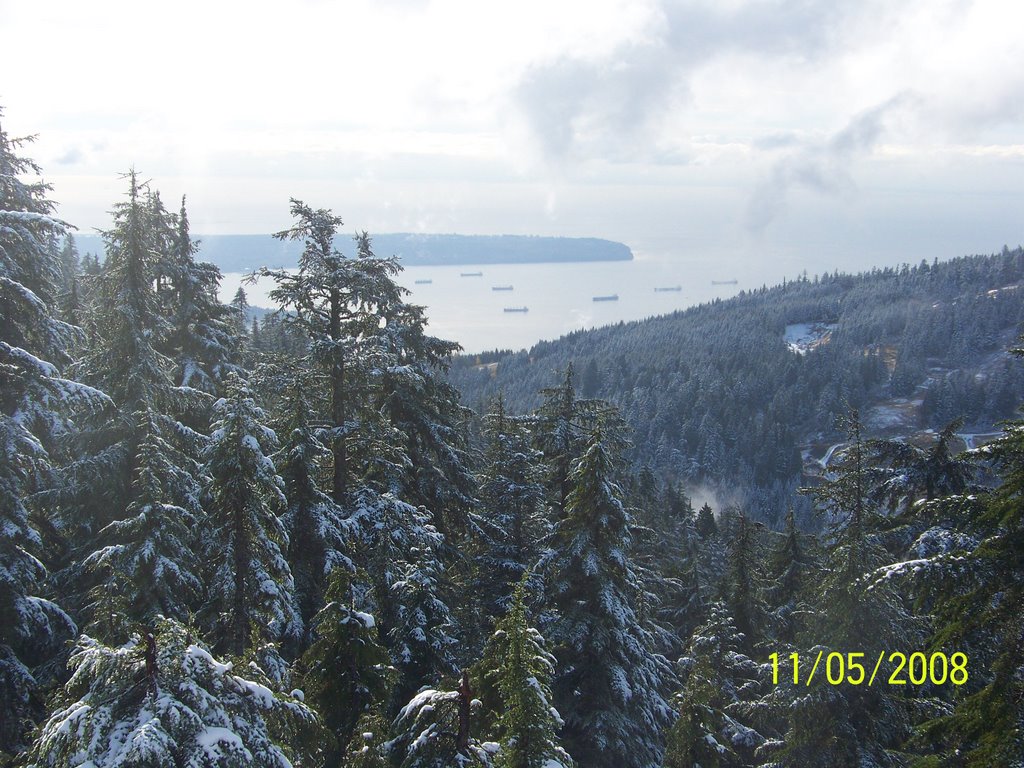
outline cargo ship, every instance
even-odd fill
[[[513,291],[513,286],[509,285],[507,286],[492,286],[492,291]]]
[[[613,295],[594,296],[592,300],[595,302],[618,301],[619,298],[617,294],[611,294]]]
[[[739,281],[735,279],[730,280],[712,280],[711,283],[713,285],[736,285]]]
[[[654,290],[656,292],[681,292],[681,286],[672,286],[668,287],[655,287]]]
[[[413,282],[418,285],[432,284],[432,279],[418,279]]]
[[[524,306],[525,307],[508,307],[504,308],[504,313],[524,313],[528,312],[528,308]]]
[[[460,277],[482,277],[483,273],[479,271],[477,272],[464,272],[460,273]]]

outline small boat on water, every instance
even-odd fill
[[[504,308],[504,313],[524,313],[528,312],[528,307],[508,307]]]
[[[713,285],[734,285],[738,284],[738,280],[733,279],[731,280],[712,280],[711,283]]]
[[[482,277],[483,273],[479,271],[477,272],[464,272],[460,273],[460,277]]]
[[[656,292],[681,292],[681,284],[676,286],[662,287],[655,287],[654,290]]]
[[[618,301],[619,298],[617,294],[611,294],[613,295],[595,296],[591,299],[595,302]]]
[[[414,283],[419,285],[426,284],[432,284],[432,279],[418,279],[414,281]]]
[[[509,285],[507,286],[492,286],[492,291],[513,291],[513,286]]]

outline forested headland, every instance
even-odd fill
[[[1022,251],[789,283],[669,317],[571,336],[524,353],[462,362],[456,345],[428,335],[424,313],[394,280],[402,266],[364,234],[344,253],[335,248],[341,217],[297,199],[286,201],[293,223],[274,237],[302,245],[297,270],[261,269],[283,311],[249,323],[244,288],[229,305],[217,301],[218,268],[198,259],[185,199],[165,204],[154,184],[129,171],[104,238],[105,259],[81,254],[23,140],[0,128],[0,766],[455,766],[536,767],[1020,765],[1022,760],[1024,425],[1018,418],[1022,362],[1009,353],[1020,330]],[[694,504],[697,486],[741,487],[736,504]],[[820,472],[804,473],[807,434],[833,444]],[[787,325],[818,325],[813,350],[786,347]],[[915,440],[885,427],[883,407],[917,420]]]
[[[619,261],[632,259],[632,252],[627,245],[605,239],[511,235],[477,235],[399,233],[374,235],[375,250],[397,257],[403,267],[470,264],[512,264],[566,262]],[[202,237],[197,255],[225,272],[247,272],[261,265],[279,268],[297,267],[302,250],[302,242],[278,240],[269,235],[213,235]],[[100,253],[104,250],[102,239],[88,234],[80,239],[80,247]],[[334,244],[343,249],[350,243],[350,237],[339,233]]]

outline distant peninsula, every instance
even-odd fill
[[[512,235],[398,234],[371,235],[373,251],[379,256],[397,256],[404,266],[512,264],[559,262],[626,261],[633,259],[632,249],[622,243],[603,239]],[[269,235],[195,235],[200,244],[199,259],[213,263],[224,272],[244,272],[263,266],[274,268],[296,267],[303,247],[301,242],[276,240]],[[102,239],[96,235],[77,235],[76,242],[80,253],[103,253]],[[354,244],[351,236],[338,236],[334,244],[342,254],[354,254]]]

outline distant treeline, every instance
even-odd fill
[[[504,235],[408,234],[379,234],[372,238],[372,248],[379,257],[397,256],[404,266],[425,266],[471,264],[612,261],[632,260],[631,248],[622,243],[596,238],[580,238]],[[285,268],[296,266],[303,247],[302,242],[274,240],[270,235],[207,235],[198,237],[199,245],[198,258],[213,263],[224,272],[243,272],[263,266]],[[76,242],[82,252],[102,254],[104,246],[99,235],[76,235]],[[335,246],[346,255],[353,255],[355,250],[351,235],[340,235],[335,238]]]
[[[604,398],[618,405],[633,431],[633,460],[674,481],[726,487],[753,514],[777,524],[788,503],[802,504],[791,495],[802,482],[803,452],[812,443],[839,441],[835,418],[856,407],[867,413],[900,399],[917,415],[916,429],[939,429],[958,416],[964,418],[964,432],[990,432],[999,420],[1011,417],[1024,391],[1024,375],[1006,352],[1020,333],[1024,312],[1024,252],[1019,248],[992,255],[874,270],[857,275],[825,274],[753,291],[658,318],[574,333],[520,352],[460,357],[450,374],[468,406],[481,410],[500,391],[509,411],[524,413],[539,406],[538,391],[572,362],[581,396]],[[790,350],[783,339],[786,325],[803,321],[837,324],[829,342],[804,356]],[[482,363],[498,363],[490,369],[479,368]]]

